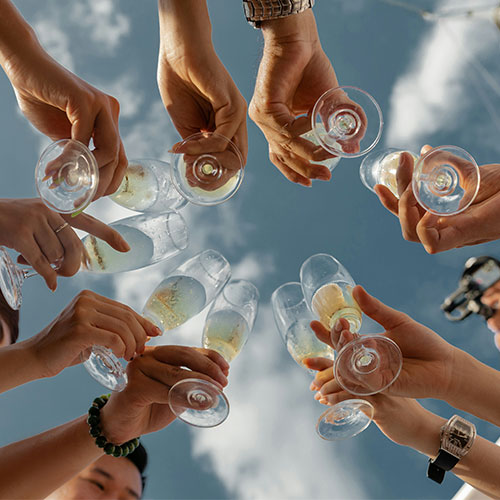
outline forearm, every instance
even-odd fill
[[[500,447],[478,435],[467,455],[459,461],[452,471],[456,476],[486,494],[494,498],[500,498],[500,476],[498,472],[500,468]],[[440,429],[446,423],[445,419],[424,409],[420,418],[420,426],[419,431],[412,434],[404,444],[415,449],[431,458],[435,458],[438,454],[440,441]]]
[[[472,414],[480,418],[488,421],[496,425],[500,426],[500,372],[482,363],[464,351],[458,350],[455,359],[451,386],[448,392],[443,398],[452,406]]]
[[[31,51],[35,47],[40,48],[34,31],[24,19],[10,0],[0,0],[0,64],[8,75],[10,63],[13,59],[22,58],[24,54]]]
[[[205,49],[207,45],[212,46],[211,35],[211,25],[206,0],[158,0],[159,21],[160,31],[160,51],[167,57],[171,58],[178,57],[187,51],[200,51]]]
[[[0,349],[0,394],[13,388],[43,377],[38,361],[30,348],[30,339],[19,343],[4,347]]]
[[[0,498],[21,499],[44,498],[69,480],[88,465],[104,454],[101,449],[96,446],[94,440],[89,434],[89,428],[86,422],[86,415],[73,421],[40,434],[4,447],[0,451]]]

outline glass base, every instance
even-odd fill
[[[206,132],[192,135],[179,144],[172,156],[172,181],[176,190],[191,203],[204,206],[220,204],[230,199],[240,187],[244,175],[243,160],[241,153],[236,146],[228,139],[218,134]]]
[[[388,388],[399,376],[402,366],[402,354],[397,344],[390,339],[381,335],[363,335],[343,346],[339,353],[334,366],[335,378],[341,387],[351,394],[365,396],[376,394]]]
[[[220,389],[212,383],[199,379],[185,379],[176,383],[169,391],[169,405],[173,413],[182,421],[192,426],[209,428],[217,426],[223,423],[229,415],[229,403],[226,397]]]
[[[350,399],[337,404],[324,412],[319,419],[316,428],[318,435],[323,439],[330,441],[342,440],[354,437],[366,429],[372,420],[374,412],[374,408],[369,402],[359,399]]]
[[[22,303],[22,291],[23,275],[4,248],[0,247],[0,288],[5,299],[10,307],[15,310],[19,310]]]
[[[91,376],[99,383],[105,387],[113,391],[118,392],[122,391],[126,387],[128,380],[127,375],[123,366],[110,349],[102,346],[95,346],[82,353],[82,357],[83,365]]]

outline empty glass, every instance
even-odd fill
[[[164,212],[170,209],[181,210],[187,203],[187,199],[181,195],[173,185],[171,178],[171,167],[169,163],[153,159],[137,159],[130,160],[122,181],[117,191],[109,196],[114,202],[128,209],[145,213],[153,213]]]
[[[206,319],[202,339],[203,347],[217,351],[229,364],[239,354],[246,342],[253,327],[258,308],[259,292],[253,284],[245,280],[232,280],[223,288],[222,292],[213,303]],[[181,420],[191,425],[199,427],[214,427],[225,421],[229,413],[229,403],[225,395],[219,387],[205,380],[192,378],[179,381],[169,390],[169,404],[174,414]]]
[[[300,283],[290,282],[279,287],[272,294],[271,302],[276,326],[292,358],[303,368],[315,375],[315,370],[308,370],[303,361],[308,358],[320,357],[334,360],[334,352],[332,348],[320,341],[310,327],[311,321],[315,319],[308,307],[305,300]],[[372,405],[365,401],[357,399],[350,399],[335,405],[327,410],[328,419],[324,412],[318,421],[316,428],[317,432],[324,440],[336,440],[354,437],[365,429],[371,422],[374,410]]]
[[[362,396],[373,395],[386,389],[397,379],[402,367],[402,354],[397,344],[387,337],[380,335],[361,335],[357,334],[361,326],[361,310],[351,294],[355,284],[351,276],[341,263],[329,254],[316,254],[306,260],[300,268],[300,279],[305,299],[310,308],[328,330],[332,329],[338,319],[345,318],[349,323],[350,329],[355,338],[340,349],[334,365],[335,380],[349,393]]]
[[[456,146],[440,146],[432,149],[420,157],[413,153],[414,165],[412,181],[412,190],[419,204],[426,210],[431,213],[442,216],[454,215],[466,210],[474,200],[480,187],[480,170],[473,157],[466,151]],[[402,150],[392,148],[380,151],[374,151],[363,159],[360,168],[360,177],[365,186],[373,192],[376,184],[381,184],[389,188],[394,195],[399,198],[397,187],[397,171]]]
[[[375,99],[365,91],[351,86],[343,86],[328,90],[317,101],[311,113],[311,130],[300,136],[323,148],[331,157],[325,160],[316,162],[325,166],[331,170],[337,165],[341,157],[359,157],[371,151],[379,141],[382,133],[383,125],[383,117],[380,107]]]
[[[99,169],[94,156],[87,146],[80,142],[72,139],[63,139],[52,143],[42,152],[35,169],[35,180],[38,193],[43,202],[51,209],[57,212],[67,214],[78,213],[82,211],[90,204],[97,190],[99,179]]]
[[[210,132],[202,132],[190,136],[176,146],[172,156],[172,180],[175,187],[188,201],[198,205],[213,205],[223,203],[232,197],[240,187],[244,173],[242,154],[233,142],[219,134]]]

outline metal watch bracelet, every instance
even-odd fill
[[[300,13],[308,9],[313,7],[315,0],[243,0],[243,4],[246,20],[256,28],[260,28],[262,21],[283,18],[293,14]]]

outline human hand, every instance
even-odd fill
[[[145,352],[129,363],[127,369],[128,383],[125,389],[118,393],[113,393],[109,401],[101,411],[101,424],[102,432],[110,442],[121,443],[141,435],[157,431],[167,426],[176,418],[168,404],[169,389],[182,379],[197,378],[213,383],[221,389],[227,385],[228,363],[214,350],[168,345],[166,346],[146,347]]]
[[[415,399],[390,396],[383,394],[378,394],[371,396],[365,396],[361,398],[373,405],[374,409],[373,421],[385,436],[397,444],[420,448],[415,442],[421,437],[422,422],[429,417],[430,412],[424,409]],[[325,358],[310,358],[304,361],[307,368],[318,371],[311,387],[318,391],[313,397],[325,406],[332,406],[346,400],[353,399],[353,396],[338,386],[332,391],[323,391],[324,386],[334,386],[333,361]]]
[[[105,241],[115,249],[122,252],[128,251],[130,247],[119,233],[105,224],[89,215],[84,214],[74,217],[53,212],[38,199],[0,199],[0,244],[13,249],[21,254],[18,258],[18,262],[22,264],[28,264],[43,277],[51,290],[55,290],[57,286],[57,275],[66,276],[72,276],[79,270],[84,256],[84,247],[72,227],[83,230]]]
[[[35,127],[54,141],[65,138],[71,138],[79,141],[88,146],[91,138],[95,147],[93,153],[99,166],[99,185],[94,199],[113,193],[119,187],[127,165],[127,161],[124,148],[120,138],[118,125],[119,105],[118,101],[87,83],[60,65],[45,52],[33,35],[30,40],[20,42],[18,49],[2,64],[15,92],[20,109],[26,117]]]
[[[301,13],[281,19],[263,22],[264,50],[249,111],[250,117],[261,129],[269,143],[269,154],[271,162],[280,170],[287,179],[305,186],[311,186],[311,179],[329,180],[332,174],[327,167],[313,163],[334,157],[321,147],[300,136],[311,130],[311,116],[299,116],[310,113],[318,98],[326,91],[339,86],[333,67],[321,46],[313,13],[310,9]],[[340,91],[335,96],[339,104],[355,108],[360,116],[365,115],[359,106],[348,98],[344,92]],[[357,135],[350,145],[355,150],[359,145]],[[365,131],[359,130],[359,139]]]
[[[486,305],[490,307],[494,310],[493,316],[487,320],[487,324],[489,329],[495,334],[494,338],[495,344],[498,350],[500,350],[500,281],[498,281],[486,291],[481,298],[481,302]]]
[[[84,290],[78,294],[68,306],[45,328],[38,334],[26,341],[27,348],[33,352],[33,358],[39,365],[40,378],[55,376],[65,368],[82,362],[80,356],[88,349],[96,345],[103,346],[111,350],[119,358],[131,359],[135,354],[144,352],[145,344],[150,337],[161,335],[161,331],[157,327],[127,306],[88,290]]]
[[[243,156],[243,163],[246,163],[248,147],[246,120],[247,105],[228,72],[218,57],[211,41],[211,28],[206,2],[187,0],[183,2],[165,2],[161,0],[159,4],[160,28],[160,44],[157,79],[162,100],[177,130],[184,139],[191,135],[201,132],[215,132],[234,142]],[[178,143],[172,147],[172,151],[190,154],[200,154],[199,148],[208,141],[201,140],[198,143],[177,151]],[[208,151],[223,152],[228,144],[221,141],[211,140]]]
[[[490,164],[480,166],[480,185],[476,197],[472,203],[464,212],[450,216],[438,216],[426,211],[417,201],[412,189],[412,178],[414,162],[413,158],[408,152],[400,155],[400,162],[398,170],[398,185],[399,201],[389,189],[381,185],[375,186],[375,191],[384,207],[390,211],[399,218],[404,239],[408,241],[420,242],[428,253],[432,254],[455,248],[479,244],[498,239],[500,235],[500,221],[497,215],[500,209],[500,164]],[[421,151],[422,156],[433,148],[427,144]]]
[[[360,286],[356,286],[353,290],[353,297],[365,314],[383,326],[386,330],[383,334],[398,344],[403,356],[403,365],[399,377],[382,393],[389,395],[417,398],[425,398],[430,397],[445,399],[452,389],[456,370],[456,348],[448,343],[437,334],[428,328],[418,323],[405,314],[389,307],[370,295]],[[330,333],[319,321],[311,321],[311,326],[320,340],[338,350],[355,337],[349,330],[349,324],[344,318],[336,323]],[[333,380],[321,389],[322,393],[338,392],[340,387],[337,381]]]

